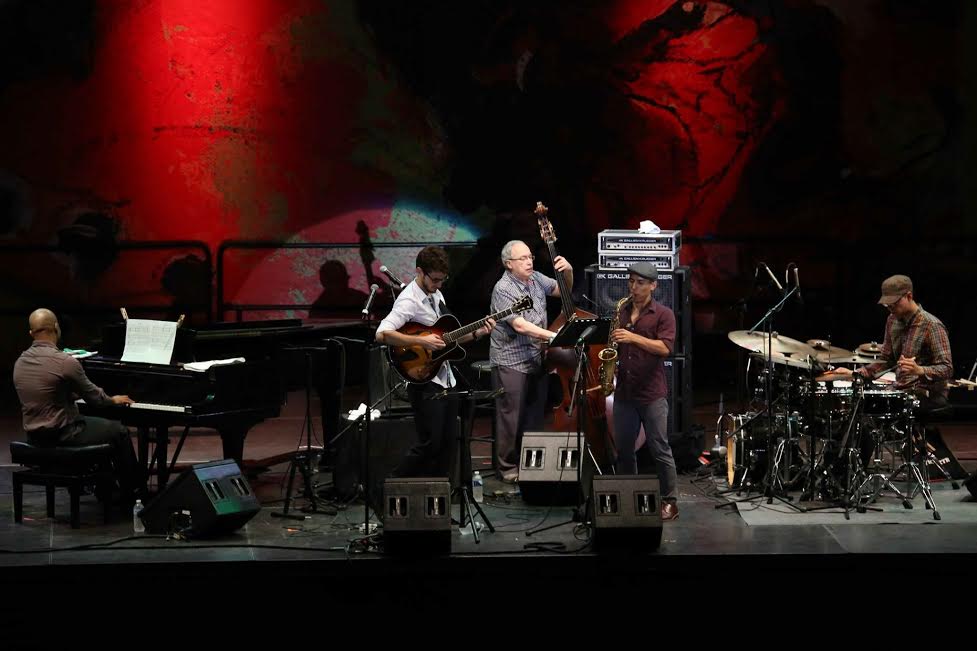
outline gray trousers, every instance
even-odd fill
[[[526,430],[533,431],[541,430],[543,425],[548,383],[547,373],[543,370],[528,374],[510,368],[494,366],[492,370],[493,388],[503,388],[505,392],[496,399],[496,471],[502,473],[518,468],[519,455],[522,435]]]
[[[637,465],[634,448],[642,424],[645,434],[644,448],[648,449],[653,457],[660,482],[662,501],[677,501],[676,490],[677,478],[675,461],[669,444],[667,428],[668,402],[665,397],[648,404],[643,404],[615,397],[613,414],[615,439],[618,457],[616,466],[618,474],[637,474]]]

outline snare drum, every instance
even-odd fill
[[[813,394],[811,396],[812,384],[805,384],[802,393],[802,401],[810,395],[814,415],[821,417],[840,418],[850,414],[853,404],[854,393],[851,381],[818,381],[813,384]]]
[[[911,406],[912,396],[903,390],[874,388],[863,391],[863,413],[874,418],[891,419],[901,418]]]

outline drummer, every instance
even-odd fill
[[[850,377],[854,373],[873,380],[885,369],[894,369],[896,374],[895,387],[911,392],[919,398],[921,410],[930,410],[947,405],[948,382],[953,376],[952,356],[946,328],[938,318],[927,312],[915,301],[912,280],[906,275],[894,275],[882,282],[882,296],[877,302],[889,311],[884,333],[884,341],[879,360],[855,371],[842,367],[834,369],[825,379]]]

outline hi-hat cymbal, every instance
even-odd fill
[[[836,358],[832,358],[827,361],[835,365],[862,364],[861,365],[876,363],[881,360],[876,357],[855,354],[853,355]]]
[[[832,346],[830,341],[819,339],[812,339],[807,341],[807,344],[814,348],[815,352],[815,357],[818,361],[827,362],[835,358],[840,358],[849,357],[853,355],[852,351],[838,347]]]
[[[773,352],[771,355],[771,361],[776,364],[806,370],[810,370],[812,366],[811,358],[809,356],[797,357],[786,355],[781,353]],[[750,355],[762,363],[765,359],[765,353],[761,352],[755,352]]]
[[[858,353],[869,356],[878,356],[882,354],[882,348],[876,341],[859,345],[856,349]]]
[[[765,353],[767,349],[767,341],[771,342],[771,352],[797,357],[815,356],[816,352],[814,348],[803,342],[775,333],[769,339],[765,332],[742,330],[728,333],[729,339],[735,344],[753,352]]]

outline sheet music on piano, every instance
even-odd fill
[[[129,318],[126,323],[125,343],[121,361],[158,364],[169,364],[172,357],[176,336],[177,322]]]

